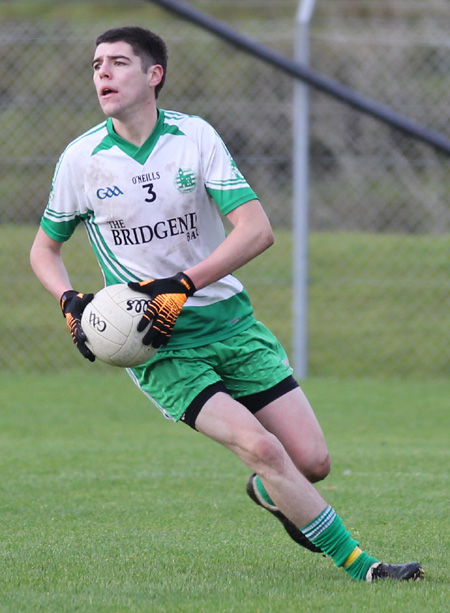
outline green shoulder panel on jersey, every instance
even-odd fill
[[[67,151],[68,151],[74,146],[88,138],[107,128],[107,119],[99,124],[93,127],[69,143],[65,150],[61,156],[57,166],[58,170],[58,168]]]
[[[104,120],[99,124],[91,128],[75,139],[68,144],[64,153],[69,150],[75,145],[84,140],[105,129],[107,124],[107,120]]]
[[[159,351],[187,348],[192,348],[205,345],[228,338],[246,329],[255,322],[252,305],[245,289],[229,298],[210,305],[198,307],[191,307],[185,306],[177,320],[171,339],[167,347],[162,347]]]
[[[91,154],[91,157],[95,155],[99,152],[104,150],[108,150],[112,148],[116,144],[114,140],[109,133],[103,139],[94,149]]]
[[[41,226],[48,236],[59,242],[65,242],[70,238],[80,221],[80,217],[74,213],[61,212],[52,208],[54,189],[62,163],[67,154],[75,146],[92,137],[106,128],[106,121],[95,126],[74,140],[69,144],[61,155],[55,168],[48,202],[44,214],[41,219]]]

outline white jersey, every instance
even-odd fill
[[[154,131],[140,148],[116,135],[110,118],[70,143],[61,157],[55,171],[49,201],[40,224],[50,237],[60,242],[68,240],[79,223],[84,223],[90,242],[101,267],[106,285],[157,278],[169,277],[202,261],[225,239],[225,233],[219,212],[226,214],[242,204],[257,197],[239,171],[224,144],[214,129],[203,119],[161,109]],[[243,286],[233,275],[228,276],[200,290],[187,301],[176,323],[168,349],[193,347],[224,339],[250,326],[254,321],[251,305]]]

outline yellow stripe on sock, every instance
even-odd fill
[[[363,553],[361,549],[359,547],[355,547],[355,548],[345,561],[343,565],[344,569],[348,567]]]

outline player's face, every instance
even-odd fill
[[[140,58],[134,54],[132,47],[127,42],[119,41],[112,43],[103,43],[98,46],[92,63],[94,72],[93,79],[100,105],[105,115],[124,121],[137,114],[146,110],[154,101],[154,87],[157,83],[155,71],[160,66],[151,66],[147,73],[143,72]]]

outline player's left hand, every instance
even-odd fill
[[[92,293],[86,294],[73,290],[69,290],[64,293],[60,299],[60,305],[74,343],[82,355],[91,362],[95,362],[95,356],[86,345],[86,336],[81,326],[81,320],[82,314],[85,308],[94,297]]]
[[[143,344],[148,345],[152,344],[156,349],[168,343],[177,319],[187,298],[193,295],[196,290],[194,283],[186,274],[181,272],[172,277],[156,280],[152,279],[145,281],[127,283],[131,289],[150,296],[151,301],[137,327],[138,332],[142,331],[151,323],[150,327],[143,338]]]

